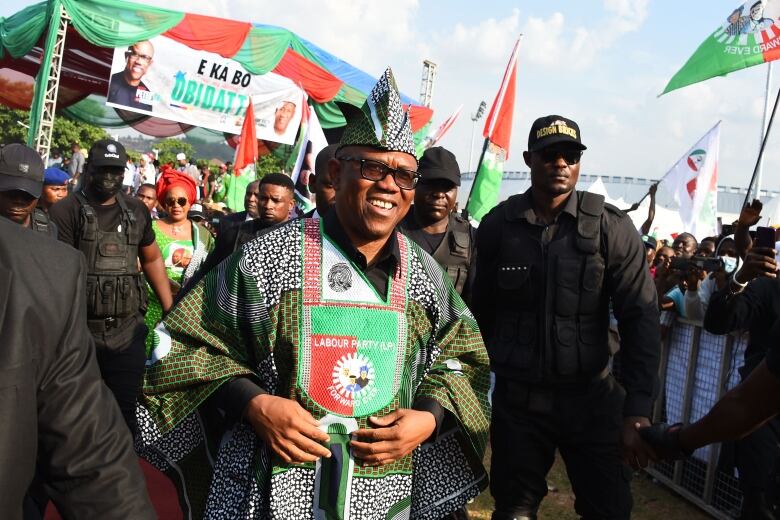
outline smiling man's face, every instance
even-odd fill
[[[361,177],[361,163],[356,160],[338,160],[342,157],[350,157],[356,159],[367,159],[381,162],[394,169],[417,170],[417,160],[411,155],[403,152],[385,151],[363,146],[347,146],[338,151],[336,159],[332,159],[329,165],[330,176],[336,193],[335,206],[340,221],[352,239],[358,238],[363,241],[372,241],[388,238],[406,214],[414,197],[414,190],[404,190],[398,187],[392,175],[388,175],[383,179],[375,182]]]
[[[125,78],[128,84],[135,86],[139,85],[142,78],[151,64],[154,53],[154,49],[151,43],[147,41],[135,43],[127,52],[126,57]]]

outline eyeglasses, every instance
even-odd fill
[[[378,161],[353,157],[341,157],[337,160],[360,162],[360,174],[364,179],[376,182],[383,180],[387,175],[391,175],[399,188],[405,190],[411,190],[415,188],[420,176],[418,172],[405,169],[395,169],[390,167],[386,164]]]
[[[145,61],[146,63],[150,63],[154,57],[146,55],[137,53],[134,51],[126,51],[125,53],[125,57],[128,58],[134,58],[138,61]]]
[[[556,161],[560,155],[568,165],[573,165],[578,163],[581,159],[583,152],[584,151],[578,150],[543,149],[538,152],[542,160],[546,163],[550,163]]]
[[[188,199],[185,197],[180,197],[178,198],[167,198],[165,201],[166,206],[173,206],[177,204],[182,207],[186,206],[188,203]]]

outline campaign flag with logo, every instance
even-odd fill
[[[244,210],[244,199],[247,186],[256,179],[255,163],[257,159],[257,143],[253,103],[248,103],[246,110],[239,142],[235,153],[233,176],[227,176],[224,180],[226,193],[225,198],[225,205],[236,212]]]
[[[717,76],[721,76],[734,71],[768,62],[780,58],[780,0],[749,0],[726,15],[721,24],[699,47],[680,70],[671,79],[662,94],[698,82]]]
[[[664,177],[661,182],[672,195],[679,206],[679,212],[682,222],[682,231],[691,232],[696,238],[717,235],[717,181],[720,139],[720,121],[690,149]]]
[[[499,90],[487,118],[483,134],[486,140],[471,191],[467,204],[467,210],[471,219],[477,222],[495,206],[498,200],[500,186],[503,175],[504,163],[508,159],[515,99],[515,91],[519,40],[515,44]]]

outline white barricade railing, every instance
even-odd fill
[[[667,320],[671,325],[667,331],[663,343],[660,371],[660,393],[654,409],[654,421],[691,423],[706,414],[723,394],[739,382],[738,368],[743,364],[747,337],[734,335],[717,336],[704,331],[700,323],[679,318],[675,321]],[[716,518],[729,519],[739,516],[742,497],[734,472],[730,455],[718,444],[697,449],[689,460],[656,464],[648,469],[648,473],[667,486],[705,510]]]

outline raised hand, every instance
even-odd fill
[[[750,227],[757,224],[761,218],[760,215],[763,206],[760,200],[754,199],[750,204],[742,208],[738,221],[738,225],[746,227]]]

